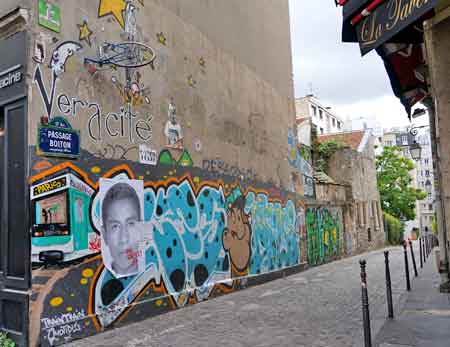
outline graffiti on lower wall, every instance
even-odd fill
[[[44,257],[55,251],[64,255],[60,270],[38,268],[33,274],[35,278],[49,278],[36,288],[36,300],[32,303],[35,326],[34,339],[44,345],[55,345],[100,331],[114,324],[132,321],[211,298],[241,288],[247,276],[254,276],[294,266],[300,263],[300,235],[305,223],[304,209],[298,209],[295,202],[283,191],[273,198],[269,191],[239,184],[225,184],[220,180],[205,180],[185,172],[176,177],[163,175],[151,177],[138,174],[125,164],[99,170],[81,169],[68,161],[41,171],[32,180],[32,192],[50,180],[46,177],[55,177],[52,190],[43,193],[53,196],[68,195],[66,213],[58,225],[61,232],[55,235],[50,232],[52,226],[37,220],[34,229],[40,234],[32,239],[36,265],[42,266],[42,256],[36,246],[46,244]],[[143,194],[132,194],[121,185],[142,181],[144,186]],[[128,261],[132,264],[137,259],[142,263],[127,275],[117,275],[122,265]],[[109,178],[111,188],[118,184],[115,193],[101,193],[100,178]],[[79,201],[79,210],[83,213],[89,208],[89,221],[83,218],[83,224],[77,224],[75,202]],[[87,313],[75,322],[70,319],[60,320],[53,318],[79,312]],[[121,208],[114,212],[114,202],[104,203],[112,196],[121,201]],[[142,218],[131,210],[141,208],[131,202],[137,197],[142,205]],[[142,221],[143,230],[138,240],[133,234]],[[134,241],[137,251],[129,252],[128,247]],[[114,216],[113,220],[105,219],[107,215]],[[116,231],[111,237],[104,233]],[[106,263],[105,253],[111,259]],[[157,170],[166,170],[164,165]],[[31,208],[40,207],[34,203]]]
[[[312,265],[316,265],[324,262],[341,255],[342,251],[343,233],[343,226],[342,211],[337,208],[316,207],[318,208],[308,208],[306,212],[307,237],[308,251],[308,262]]]

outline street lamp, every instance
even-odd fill
[[[420,145],[420,144],[415,141],[411,144],[409,148],[411,156],[413,160],[418,161],[421,159],[421,155],[422,149]]]

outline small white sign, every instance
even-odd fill
[[[139,147],[139,159],[140,163],[144,164],[153,165],[157,165],[158,157],[157,159],[157,154],[156,150],[153,150],[149,147],[144,144],[140,144]]]

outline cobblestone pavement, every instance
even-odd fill
[[[270,282],[165,314],[131,325],[109,331],[71,344],[70,347],[87,346],[124,346],[128,347],[149,346],[297,346],[320,347],[363,346],[361,302],[361,294],[359,278],[359,258],[367,258],[368,288],[373,337],[381,328],[387,315],[386,311],[384,261],[383,250],[360,255],[324,265],[278,280]],[[390,248],[392,284],[394,303],[398,306],[405,293],[404,261],[402,247]],[[416,243],[416,259],[419,267],[418,243]],[[412,279],[412,264],[410,265]]]

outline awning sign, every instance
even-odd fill
[[[417,20],[436,6],[439,0],[386,0],[369,15],[356,25],[356,31],[362,54],[363,55],[376,48],[389,40],[395,35]]]

